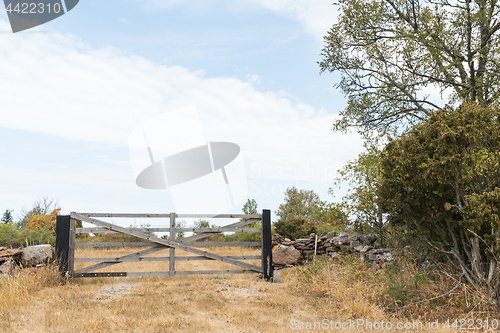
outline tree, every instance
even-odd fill
[[[246,214],[250,215],[254,214],[258,214],[257,208],[258,206],[256,201],[254,200],[256,199],[247,199],[247,201],[244,205],[242,209],[245,215]]]
[[[6,209],[1,220],[2,223],[11,223],[13,222],[13,218],[12,214],[13,210],[10,210]]]
[[[348,99],[347,107],[341,112],[341,117],[334,125],[334,129],[344,131],[353,126],[366,133],[374,129],[387,132],[394,131],[400,124],[405,126],[418,123],[430,117],[431,109],[438,109],[446,103],[453,104],[467,102],[487,106],[497,101],[500,94],[500,46],[499,31],[500,27],[499,4],[494,0],[456,0],[339,0],[340,12],[338,20],[324,38],[325,46],[322,52],[323,59],[319,63],[321,72],[339,72],[342,80],[336,85]],[[441,94],[441,98],[430,96],[430,92]]]
[[[349,224],[354,230],[364,232],[375,232],[383,245],[386,236],[384,231],[385,217],[381,209],[378,204],[377,190],[380,180],[380,151],[375,145],[365,144],[366,151],[360,154],[356,160],[348,162],[343,168],[338,171],[339,177],[335,180],[334,185],[328,192],[333,195],[335,190],[340,187],[344,181],[350,186],[347,193],[342,199],[341,209],[347,214],[352,214],[356,217]]]
[[[318,213],[321,202],[319,196],[311,190],[299,190],[294,187],[286,189],[285,194],[285,203],[281,204],[276,212],[279,219],[275,224],[275,231],[281,235],[290,239],[294,239],[307,236],[311,233],[316,232],[316,222],[315,218]]]
[[[261,232],[238,232],[233,235],[233,239],[240,242],[261,241]],[[247,202],[243,206],[242,210],[244,214],[252,215],[253,214],[258,214],[258,205],[255,199],[247,199]],[[258,221],[245,226],[248,228],[262,228],[262,221]],[[245,220],[244,218],[240,220]]]
[[[22,217],[18,223],[18,228],[21,229],[25,228],[31,216],[36,215],[40,216],[43,215],[49,215],[54,209],[58,208],[58,202],[53,199],[46,197],[42,197],[44,198],[38,200],[34,202],[33,206],[29,211],[23,209],[22,213]]]
[[[314,217],[317,212],[318,208],[321,203],[319,196],[312,190],[299,190],[294,187],[290,187],[285,192],[285,202],[279,206],[278,211],[276,211],[277,216],[282,220],[285,220],[290,218],[299,216],[304,217]]]
[[[450,260],[476,288],[486,287],[497,302],[500,302],[500,280],[498,264],[500,255],[500,173],[500,111],[498,107],[483,108],[476,105],[463,105],[457,109],[448,108],[431,113],[430,118],[398,139],[390,142],[383,151],[381,159],[381,180],[378,192],[381,208],[389,214],[389,221],[392,225],[399,226],[414,232],[413,236],[424,241],[435,250],[447,256]]]
[[[57,217],[60,213],[61,208],[57,208],[52,210],[51,214],[30,215],[27,223],[25,227],[26,230],[38,230],[46,228],[52,231],[55,231]]]
[[[214,224],[210,225],[210,222],[206,220],[201,219],[199,220],[194,222],[194,228],[216,228],[216,226]],[[194,232],[194,234],[198,234],[198,232]]]

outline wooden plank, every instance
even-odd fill
[[[108,228],[108,229],[126,234],[154,242],[158,244],[176,248],[191,253],[208,257],[244,268],[254,270],[262,273],[263,271],[262,267],[246,263],[236,260],[228,258],[192,247],[179,243],[159,238],[152,235],[146,234],[136,231],[131,231],[126,228],[120,227],[107,222],[102,221],[74,213],[70,214],[74,218],[100,226]]]
[[[112,234],[117,233],[104,228],[77,228],[76,231],[78,233],[85,233],[104,234]],[[130,228],[128,229],[144,232],[168,232],[170,228]]]
[[[242,246],[255,247],[259,247],[263,244],[262,243],[257,241],[258,242],[186,242],[182,240],[178,240],[177,243],[188,245],[194,247],[202,247],[223,246]]]
[[[212,235],[219,233],[217,232],[205,232],[194,235],[181,239],[184,241],[193,241],[203,239],[211,236]],[[240,221],[230,224],[224,227],[239,227],[247,225],[256,222],[260,221],[262,219],[249,219],[241,221]]]
[[[153,246],[157,243],[150,242],[91,242],[87,243],[76,243],[74,247],[136,247]],[[263,244],[260,242],[187,242],[183,239],[175,242],[182,244],[194,247],[201,247],[224,246],[242,246],[255,247],[259,247]]]
[[[146,214],[134,213],[130,214],[126,213],[81,213],[71,212],[71,215],[75,215],[74,214],[87,217],[99,217],[132,218],[170,218],[170,214]],[[263,217],[259,214],[175,214],[175,218],[251,218],[260,219]]]
[[[137,276],[169,276],[170,272],[165,272],[106,272],[84,273],[75,273],[73,277],[114,277]],[[202,270],[198,271],[176,271],[174,275],[189,275],[212,274],[256,274],[257,272],[250,270]]]
[[[76,230],[76,223],[75,219],[71,218],[70,219],[70,223],[69,242],[69,247],[68,254],[69,252],[68,264],[69,274],[71,277],[74,270],[75,245],[76,241],[75,239],[76,237],[75,228]]]
[[[175,249],[176,248],[172,247],[169,250],[169,268],[170,276],[173,276],[175,272]],[[170,221],[169,240],[174,243],[176,237],[175,228],[175,213],[170,213]]]
[[[69,215],[61,215],[56,217],[56,240],[55,247],[56,257],[59,264],[59,269],[62,274],[64,274],[69,271],[68,261],[69,257],[69,250],[70,228],[70,221],[71,219]]]
[[[192,275],[211,274],[253,274],[258,273],[252,270],[200,270],[196,271],[176,271],[176,275]]]
[[[150,248],[126,255],[119,258],[117,259],[127,260],[131,258],[136,258],[144,256],[160,251],[164,250],[166,248],[163,246],[156,246],[151,248]],[[73,276],[77,273],[85,273],[100,269],[114,265],[120,262],[104,262],[106,263],[101,263],[92,265],[78,270],[74,272]]]
[[[156,244],[152,242],[90,242],[88,243],[77,243],[76,242],[75,247],[140,247],[151,246],[155,246]]]
[[[176,214],[177,219],[178,218],[255,218],[260,220],[263,217],[259,214]]]
[[[74,272],[73,277],[77,278],[75,277],[124,277],[128,275],[128,273],[126,272],[95,272],[91,273],[75,273]]]
[[[164,261],[169,261],[169,257],[150,257],[128,258],[122,259],[123,257],[114,258],[106,257],[102,257],[100,258],[97,257],[93,258],[74,258],[75,262],[111,262],[115,263],[126,262],[141,262]],[[201,256],[176,256],[175,259],[177,261],[200,261],[208,260],[210,261],[215,259],[208,258]],[[244,256],[224,256],[232,259],[243,260],[260,260],[262,256],[252,256],[248,255],[248,256],[242,255]]]
[[[261,238],[262,244],[262,260],[261,264],[263,271],[263,276],[266,281],[272,282],[273,277],[272,254],[272,246],[271,223],[271,217],[270,210],[263,210],[262,212],[263,217],[262,224],[263,229]]]
[[[219,227],[217,228],[176,228],[176,232],[258,232],[262,232],[262,228],[233,228]],[[102,228],[76,228],[76,233],[82,234],[86,233],[103,234],[113,234],[117,232]],[[169,232],[170,228],[127,228],[131,230],[143,232]]]
[[[263,228],[245,228],[225,227],[220,227],[216,228],[177,228],[176,231],[179,232],[181,231],[186,232],[261,232]]]

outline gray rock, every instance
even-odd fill
[[[333,252],[329,254],[330,258],[333,260],[340,259],[341,257],[341,255],[337,252]]]
[[[331,238],[336,236],[338,234],[334,231],[329,232],[327,234],[327,238]]]
[[[51,245],[47,244],[41,244],[43,245],[30,246],[24,249],[21,258],[21,262],[24,267],[35,266],[40,264],[44,264],[50,262],[54,257],[55,250]]]
[[[273,282],[280,283],[288,282],[292,279],[294,274],[298,271],[296,267],[287,267],[280,269],[274,270],[273,275]]]
[[[13,273],[16,267],[16,265],[14,261],[12,260],[8,260],[1,264],[0,267],[0,274],[5,274],[9,275]]]
[[[373,246],[369,245],[360,245],[355,247],[354,246],[354,250],[363,254],[373,249]]]
[[[336,236],[343,239],[348,239],[351,237],[346,233],[342,233],[344,232],[340,233]]]
[[[348,238],[337,236],[332,238],[328,241],[332,246],[336,247],[345,246],[349,246],[350,244],[350,239]]]
[[[395,261],[395,259],[392,253],[393,252],[385,252],[383,255],[383,257],[384,261],[389,262]]]
[[[362,252],[360,251],[365,247],[362,245],[358,245],[360,246],[353,247],[354,250],[358,252]]]
[[[369,245],[365,245],[359,252],[363,254],[364,254],[374,248],[372,247],[374,246]]]
[[[273,266],[287,266],[296,265],[301,258],[301,252],[297,250],[294,246],[289,246],[279,245],[273,252]]]
[[[362,234],[364,235],[360,235],[358,240],[359,240],[360,243],[364,245],[373,245],[377,239],[376,235],[370,234]]]

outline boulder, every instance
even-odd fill
[[[23,253],[23,250],[17,249],[10,249],[2,248],[4,249],[0,249],[0,260],[4,257],[6,261],[9,258],[19,256]]]
[[[338,234],[337,237],[345,239],[349,239],[351,237],[346,233],[341,232],[341,233]]]
[[[295,267],[285,267],[285,268],[274,270],[273,277],[273,282],[282,283],[291,281],[293,277],[297,272],[297,268]]]
[[[340,254],[337,252],[333,252],[329,254],[329,255],[332,260],[337,260],[341,258],[341,254]]]
[[[336,236],[338,234],[334,231],[329,232],[327,234],[327,238],[332,238]]]
[[[3,274],[9,275],[12,274],[16,267],[16,265],[14,261],[9,259],[1,264],[0,267],[0,275]]]
[[[40,264],[44,264],[50,262],[54,257],[55,250],[51,245],[47,244],[41,244],[43,245],[30,246],[24,249],[21,258],[21,262],[24,267],[35,266]]]
[[[363,254],[373,249],[373,246],[369,245],[360,245],[355,247],[354,246],[354,250]]]
[[[350,238],[341,237],[340,235],[339,235],[328,240],[328,243],[335,247],[348,246],[350,245]]]
[[[377,239],[377,236],[372,234],[363,234],[359,236],[359,240],[362,245],[372,245],[372,247]]]
[[[351,248],[355,248],[359,246],[373,245],[375,242],[377,238],[375,235],[369,234],[364,234],[360,235],[356,235],[352,236],[350,244]]]
[[[283,236],[282,236],[278,234],[273,234],[272,237],[272,244],[273,246],[276,245],[280,244],[283,240]]]
[[[273,266],[287,266],[296,265],[301,258],[301,253],[293,246],[278,245],[273,251]]]

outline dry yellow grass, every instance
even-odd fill
[[[382,310],[389,300],[382,291],[385,286],[377,286],[370,271],[358,265],[332,265],[319,261],[319,265],[297,270],[296,274],[291,274],[289,283],[266,283],[254,275],[199,275],[166,277],[88,278],[65,281],[60,279],[56,270],[52,266],[34,272],[26,270],[10,278],[0,279],[0,332],[266,332],[289,332],[303,324],[318,322],[324,324],[331,320],[332,329],[315,331],[361,332],[366,331],[387,332],[396,330],[371,330],[366,327],[335,329],[335,322],[341,323],[358,320],[381,321],[394,323],[421,320],[417,317],[397,317]],[[114,257],[137,251],[137,249],[78,249],[77,257]],[[168,262],[126,263],[112,266],[116,271],[133,269],[137,271],[168,270]],[[204,269],[223,269],[224,264],[205,261],[175,263],[182,270]],[[211,251],[227,255],[259,254],[260,249],[236,248],[212,248]],[[453,330],[428,330],[425,321],[422,329],[398,330],[402,332],[447,332]]]

